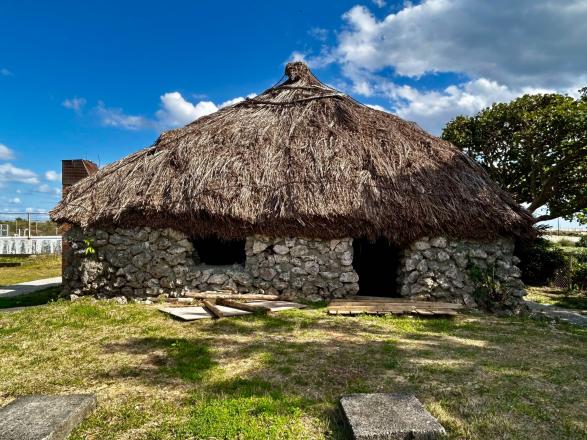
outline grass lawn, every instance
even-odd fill
[[[9,261],[22,262],[22,266],[14,267],[0,267],[0,286],[25,282],[40,279],[56,277],[61,275],[61,256],[55,255],[49,256],[23,257],[0,257],[0,261]]]
[[[273,317],[253,316],[187,324],[174,321],[151,307],[133,304],[123,305],[85,300],[71,303],[63,301],[0,316],[0,406],[22,394],[96,392],[99,398],[99,409],[74,432],[71,439],[347,439],[337,407],[338,398],[345,393],[384,391],[415,393],[448,430],[452,439],[587,439],[585,412],[587,401],[587,329],[518,318],[465,315],[452,320],[381,317],[329,317],[322,308],[281,313]]]
[[[587,310],[587,292],[569,292],[561,288],[545,287],[527,287],[528,295],[524,298],[542,304],[548,304],[567,309],[572,309]]]

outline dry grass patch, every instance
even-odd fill
[[[587,331],[579,328],[520,319],[465,315],[451,321],[385,317],[329,317],[322,308],[287,312],[274,316],[252,316],[187,324],[174,321],[154,309],[138,305],[120,305],[86,300],[74,303],[60,302],[11,314],[0,314],[0,405],[19,395],[33,393],[97,392],[100,401],[98,410],[72,435],[74,439],[196,439],[204,438],[281,439],[347,439],[336,404],[342,393],[384,391],[415,393],[456,439],[534,438],[584,438],[587,434],[584,413],[587,391]]]

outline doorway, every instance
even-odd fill
[[[354,257],[353,258],[353,267],[359,276],[359,291],[358,295],[367,296],[390,297],[401,297],[396,279],[400,260],[400,250],[394,246],[385,238],[379,238],[374,241],[363,238],[355,238],[353,242]]]

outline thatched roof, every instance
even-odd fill
[[[443,234],[464,238],[490,238],[499,234],[523,234],[529,230],[533,218],[492,181],[481,167],[451,144],[428,134],[417,126],[394,115],[367,107],[318,81],[304,63],[295,62],[286,66],[287,80],[256,97],[220,110],[183,127],[162,134],[154,145],[107,166],[72,187],[51,213],[53,220],[87,226],[167,226],[182,230],[194,236],[215,234],[222,237],[241,237],[255,233],[277,236],[337,237],[384,236],[397,243],[404,243],[425,235]]]

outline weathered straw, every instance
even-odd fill
[[[480,166],[449,143],[428,134],[417,126],[394,115],[369,108],[318,81],[304,64],[297,62],[286,66],[288,80],[256,97],[223,109],[181,128],[162,134],[154,145],[103,168],[96,174],[74,185],[51,213],[53,220],[87,226],[136,226],[173,227],[194,236],[216,235],[227,238],[243,237],[255,233],[276,236],[301,236],[325,238],[366,236],[371,237],[385,236],[395,243],[405,243],[426,235],[446,235],[463,238],[489,238],[501,234],[527,234],[532,224],[531,215],[495,184]]]

